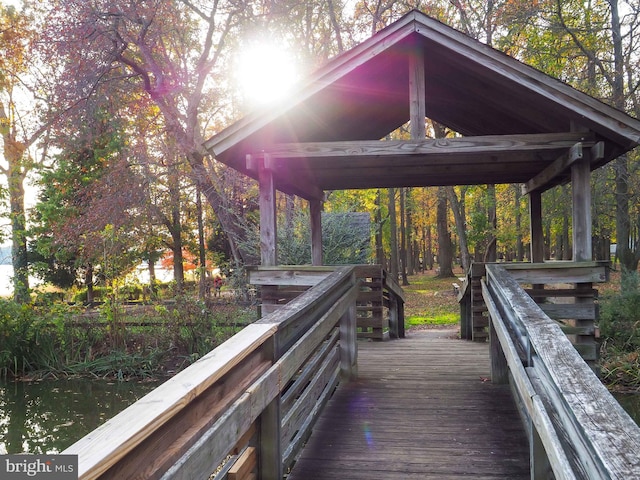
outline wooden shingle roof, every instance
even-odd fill
[[[412,11],[355,48],[337,57],[300,84],[297,91],[279,104],[244,118],[209,139],[204,146],[217,159],[257,179],[257,170],[247,158],[264,160],[275,174],[276,188],[308,198],[317,198],[323,190],[411,186],[482,184],[495,183],[529,183],[531,189],[548,187],[567,180],[566,158],[592,148],[592,170],[640,144],[640,121],[463,34],[417,11]],[[424,104],[427,117],[459,133],[461,138],[437,140],[384,141],[385,136],[410,120],[410,58],[418,55],[424,66]]]

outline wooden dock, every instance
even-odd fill
[[[489,345],[459,340],[452,330],[409,331],[406,339],[389,342],[358,342],[358,379],[339,388],[318,421],[307,444],[287,480],[339,479],[343,480],[400,479],[443,480],[456,478],[493,479],[530,479],[528,442],[508,386],[492,384],[489,378]]]

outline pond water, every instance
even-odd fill
[[[160,382],[112,382],[97,380],[73,379],[71,380],[43,381],[30,383],[20,382],[0,382],[0,454],[15,453],[30,453],[39,454],[60,452],[143,396],[157,386]]]

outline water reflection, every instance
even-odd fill
[[[121,382],[117,383],[95,380],[75,379],[71,380],[45,381],[30,383],[0,383],[0,454],[13,453],[57,453],[63,450],[157,386],[159,382],[149,383]]]

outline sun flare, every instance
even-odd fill
[[[263,43],[261,44],[253,44],[244,48],[237,58],[235,76],[240,92],[251,105],[264,105],[272,103],[283,98],[290,92],[298,77],[293,57],[287,50],[274,44]]]

